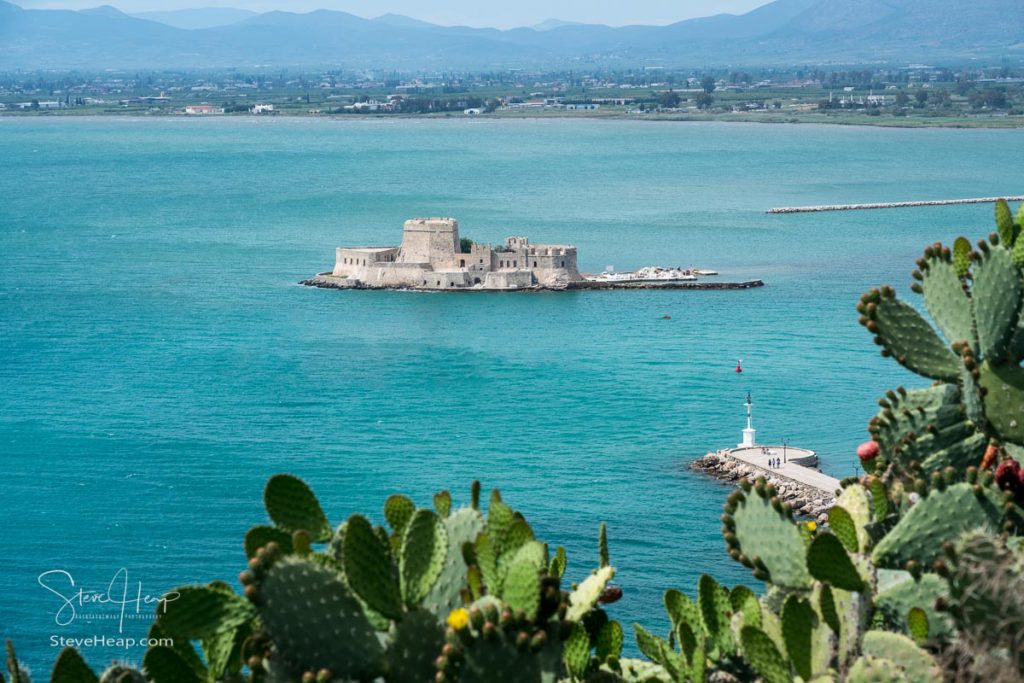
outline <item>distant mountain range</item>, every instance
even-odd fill
[[[234,8],[204,7],[181,10],[157,11],[138,13],[130,15],[139,18],[154,21],[182,29],[203,29],[233,24],[258,15],[258,13],[253,11]]]
[[[743,15],[722,14],[661,26],[612,27],[552,20],[536,26],[507,30],[439,26],[395,14],[367,20],[348,13],[322,10],[301,14],[277,11],[258,15],[242,10],[211,8],[130,16],[108,5],[90,10],[27,10],[0,0],[0,68],[108,68],[329,66],[351,68],[415,69],[461,69],[612,66],[690,66],[907,61],[950,61],[976,57],[1024,59],[1024,0],[777,0]]]

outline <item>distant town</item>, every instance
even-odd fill
[[[853,123],[883,125],[1024,126],[1024,68],[1003,66],[941,66],[911,64],[879,67],[801,67],[695,71],[657,68],[585,72],[408,73],[331,70],[305,73],[293,71],[269,73],[242,70],[190,71],[17,72],[0,74],[0,115],[305,116],[569,116]]]

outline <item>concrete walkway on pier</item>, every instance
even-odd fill
[[[785,447],[785,461],[778,467],[769,467],[769,460],[784,457],[784,450],[782,446],[755,446],[753,447],[741,447],[720,451],[720,455],[728,457],[762,470],[766,478],[770,476],[788,479],[800,484],[817,490],[832,498],[840,487],[840,481],[813,468],[817,467],[817,457],[815,453],[806,449]],[[764,454],[763,449],[767,449],[768,453]]]

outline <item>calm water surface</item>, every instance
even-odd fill
[[[245,566],[241,543],[246,528],[264,521],[260,491],[269,474],[290,470],[312,483],[334,524],[358,510],[380,519],[387,494],[402,491],[426,505],[434,491],[449,486],[460,503],[477,477],[524,512],[542,538],[568,547],[570,579],[581,580],[597,560],[597,523],[606,520],[625,598],[612,609],[618,619],[663,629],[661,592],[673,586],[692,591],[700,572],[712,572],[729,583],[754,580],[726,555],[717,520],[728,488],[686,471],[687,459],[739,440],[745,392],[753,392],[759,437],[817,449],[832,475],[848,476],[876,399],[886,387],[917,380],[880,358],[852,309],[857,296],[872,284],[891,283],[906,291],[913,260],[927,242],[989,232],[991,206],[780,216],[764,215],[768,206],[1018,194],[1021,132],[576,121],[396,120],[392,121],[56,119],[0,119],[0,463],[0,628],[37,672],[47,672],[57,651],[50,637],[117,636],[119,608],[83,606],[69,626],[54,623],[62,599],[38,585],[39,574],[56,568],[72,575],[78,587],[105,591],[117,569],[126,568],[132,593],[159,594],[178,584],[233,578]],[[765,289],[736,292],[597,292],[460,296],[421,293],[324,291],[298,287],[295,281],[332,266],[334,246],[396,243],[406,217],[456,215],[465,237],[497,243],[510,233],[577,244],[584,271],[660,264],[716,268],[725,279],[764,278]],[[88,648],[94,666],[115,657],[139,662],[142,649]],[[127,607],[124,634],[142,635],[151,609],[135,620]],[[739,357],[748,371],[732,372]]]

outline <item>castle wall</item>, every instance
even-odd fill
[[[531,287],[534,283],[533,275],[530,271],[522,270],[511,270],[509,271],[499,271],[487,273],[486,278],[483,284],[486,289],[515,289]]]
[[[367,248],[340,248],[336,248],[336,263],[332,274],[341,277],[350,276],[359,272],[364,268],[372,267],[380,263],[388,263],[396,261],[399,250],[397,247]]]
[[[448,218],[440,219],[415,219],[404,222],[403,238],[398,260],[407,263],[429,263],[437,267],[451,267],[452,262],[459,263],[455,258],[459,249],[459,238],[458,221]]]

